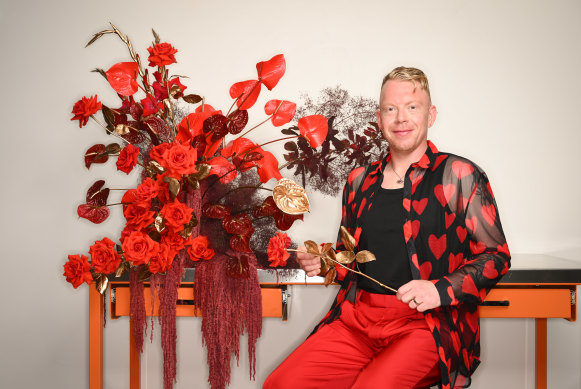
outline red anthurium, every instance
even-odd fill
[[[224,217],[222,221],[222,225],[226,232],[236,235],[246,235],[253,234],[254,230],[250,216],[247,214],[240,214],[233,216],[229,215]]]
[[[270,60],[257,63],[256,67],[257,69],[259,80],[271,91],[277,84],[284,74],[286,69],[286,64],[285,59],[283,54],[279,54],[271,58]]]
[[[312,115],[301,118],[298,122],[298,125],[301,135],[305,137],[310,142],[311,147],[315,148],[321,145],[324,141],[327,135],[328,131],[328,124],[327,120],[324,116],[320,115]]]
[[[237,175],[237,173],[234,165],[225,158],[220,156],[218,156],[209,160],[207,164],[211,165],[210,175],[216,175],[220,178],[220,182],[224,183],[228,183],[235,179]]]
[[[260,148],[256,149],[263,157],[256,162],[257,167],[257,171],[261,182],[264,183],[268,182],[270,179],[275,178],[278,180],[282,178],[282,176],[278,168],[278,162],[276,158],[273,154]]]
[[[231,248],[235,251],[240,252],[244,252],[251,253],[253,252],[251,248],[250,247],[250,239],[252,234],[249,234],[245,235],[235,235],[230,238],[229,244]]]
[[[293,215],[287,214],[279,210],[279,212],[275,213],[273,217],[275,221],[275,224],[279,230],[285,231],[289,229],[293,224],[296,220],[303,220],[303,215]]]
[[[110,189],[106,188],[101,189],[106,182],[103,180],[98,180],[89,189],[86,196],[86,204],[83,204],[78,207],[77,212],[79,216],[88,220],[96,224],[103,222],[108,217],[110,212],[106,204]]]
[[[229,133],[233,134],[237,134],[241,132],[247,124],[248,120],[248,112],[245,110],[240,110],[240,109],[231,113],[228,117],[228,121],[227,125]]]
[[[85,164],[88,170],[90,168],[91,164],[96,163],[104,163],[108,161],[109,156],[107,151],[105,145],[101,144],[96,144],[88,149],[85,154]]]
[[[140,101],[143,107],[143,116],[146,117],[154,114],[164,107],[162,102],[158,101],[153,95],[149,94],[147,94],[146,98],[145,98]]]
[[[203,129],[203,123],[207,118],[216,114],[221,114],[221,110],[215,110],[211,105],[204,105],[203,111],[201,106],[197,107],[195,112],[185,117],[178,126],[178,133],[176,137],[176,140],[181,143],[191,143],[196,136],[204,134]],[[208,157],[213,155],[216,152],[220,145],[220,141],[212,142],[211,139],[212,134],[208,134],[206,137],[206,144],[204,156]],[[198,155],[200,155],[200,151],[198,149]]]
[[[296,110],[296,104],[288,101],[275,100],[271,100],[267,102],[264,108],[266,115],[273,115],[271,120],[274,126],[277,127],[286,124],[292,120],[295,114]]]
[[[226,273],[229,277],[237,279],[245,279],[249,278],[249,261],[247,255],[240,255],[239,258],[232,256],[228,256],[226,267]]]
[[[244,81],[233,84],[230,89],[230,96],[235,99],[239,99],[236,102],[238,108],[244,110],[251,108],[255,103],[260,93],[261,87],[259,80],[247,80],[249,81]]]
[[[211,204],[207,203],[202,206],[202,215],[208,218],[219,219],[225,218],[223,217],[230,215],[231,209],[230,207],[225,205],[219,204]]]
[[[130,96],[134,94],[138,91],[138,84],[136,80],[138,75],[138,65],[134,62],[122,62],[114,65],[106,72],[107,78],[112,88],[118,93],[123,96]]]

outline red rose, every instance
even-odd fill
[[[135,165],[136,166],[139,153],[139,149],[131,144],[128,144],[120,153],[118,157],[117,164],[117,169],[124,172],[128,175],[132,170]]]
[[[164,206],[161,211],[161,213],[165,221],[165,226],[174,232],[178,232],[184,229],[184,225],[188,223],[191,219],[193,212],[193,210],[184,204],[177,200],[177,197],[173,202],[167,203]]]
[[[150,204],[151,200],[157,197],[159,190],[159,186],[157,182],[151,178],[147,177],[136,189],[135,195],[138,202],[144,204]]]
[[[91,262],[96,273],[111,274],[119,267],[121,260],[120,256],[115,249],[115,243],[106,237],[99,241],[95,241],[95,244],[91,246],[89,252],[91,256]]]
[[[178,51],[171,44],[167,43],[158,43],[153,46],[148,48],[149,54],[150,54],[148,58],[149,62],[149,66],[160,66],[158,67],[169,65],[177,62],[174,55]]]
[[[122,246],[126,259],[131,262],[135,266],[148,263],[151,257],[159,251],[159,243],[155,242],[145,233],[138,231],[133,231],[124,240]]]
[[[170,147],[164,153],[163,157],[165,165],[161,165],[168,169],[170,175],[178,179],[183,175],[188,175],[197,172],[196,167],[197,152],[189,145],[185,145],[178,143],[172,143]]]
[[[212,259],[215,253],[213,249],[209,247],[209,239],[205,236],[201,235],[191,240],[191,244],[188,248],[188,253],[193,261],[197,261],[201,259],[207,260]]]
[[[169,175],[166,171],[165,173],[157,175],[156,180],[159,189],[158,196],[159,201],[163,203],[166,203],[170,201],[169,187],[168,183],[163,181],[163,179]]]
[[[93,279],[90,270],[90,265],[88,261],[88,257],[81,255],[68,255],[68,262],[64,266],[64,272],[63,274],[66,278],[67,282],[71,283],[75,289],[79,286],[84,282],[90,283]]]
[[[291,242],[290,238],[288,237],[286,233],[277,232],[275,236],[274,236],[269,240],[269,244],[267,250],[268,259],[271,267],[285,266],[290,255],[285,248],[288,248]]]
[[[168,246],[176,253],[180,251],[184,248],[185,248],[187,242],[179,233],[171,231],[170,231],[162,237],[162,240],[163,244]]]
[[[84,97],[80,100],[76,102],[73,108],[72,112],[75,116],[70,120],[79,120],[79,128],[80,128],[86,125],[88,121],[90,116],[98,112],[102,107],[102,103],[97,100],[97,95],[89,98]]]
[[[169,149],[170,148],[170,144],[164,142],[156,146],[153,146],[150,151],[150,157],[162,165],[162,166],[165,165],[165,161],[163,157],[165,151]]]
[[[170,269],[172,264],[175,253],[171,250],[169,246],[162,244],[161,243],[159,251],[155,254],[151,256],[148,267],[150,272],[154,274],[158,273],[162,273]]]
[[[145,228],[150,225],[154,222],[154,218],[155,212],[150,210],[149,205],[145,206],[138,204],[130,204],[124,208],[123,212],[127,221],[127,225],[131,227],[136,230],[140,230]]]

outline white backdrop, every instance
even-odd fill
[[[145,60],[152,27],[179,50],[173,73],[191,76],[184,83],[216,107],[227,109],[230,103],[228,89],[232,83],[255,77],[255,63],[284,52],[288,71],[274,91],[264,95],[251,113],[251,122],[259,121],[261,104],[273,97],[300,102],[300,92],[316,95],[321,89],[339,84],[352,94],[376,98],[383,74],[401,64],[419,67],[428,74],[439,116],[429,136],[440,149],[470,157],[487,171],[494,189],[512,253],[543,253],[581,260],[580,185],[576,169],[581,130],[577,115],[581,104],[580,1],[463,1],[459,0],[373,1],[197,1],[72,1],[72,0],[0,2],[1,149],[1,266],[0,296],[3,309],[0,336],[0,387],[5,388],[88,388],[88,287],[74,291],[61,275],[67,254],[85,253],[94,240],[118,235],[123,221],[120,210],[99,227],[78,219],[75,211],[90,184],[103,177],[111,187],[123,188],[136,182],[138,174],[115,173],[111,163],[85,170],[82,155],[90,145],[108,140],[93,123],[81,129],[69,120],[73,104],[81,97],[97,93],[104,103],[116,106],[117,100],[102,78],[89,70],[97,67],[106,68],[129,57],[122,43],[109,35],[85,50],[87,40],[111,21],[128,34]],[[270,371],[303,339],[330,304],[334,289],[294,287],[289,322],[266,318],[258,349],[257,382],[248,382],[246,351],[244,346],[239,367],[233,369],[232,388],[259,388]],[[489,320],[483,321],[483,363],[474,377],[474,388],[504,387],[532,388],[534,323],[530,320]],[[581,324],[555,320],[549,322],[549,388],[581,388]],[[207,377],[205,353],[200,344],[200,319],[179,319],[179,388],[204,388]],[[105,388],[128,388],[128,320],[109,321],[106,331]],[[320,241],[334,239],[338,217],[338,201],[313,195],[313,211],[294,233],[298,240],[307,237]],[[146,350],[142,366],[143,388],[161,388],[161,357],[157,338]]]

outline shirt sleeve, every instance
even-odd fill
[[[465,254],[463,262],[456,270],[436,281],[435,285],[440,295],[442,305],[455,305],[461,302],[481,303],[490,289],[508,272],[510,265],[510,255],[499,217],[499,213],[487,175],[475,165],[465,163],[463,170],[456,167],[456,174],[450,173],[449,178],[459,188],[454,206],[457,215],[464,221],[458,228],[465,229],[467,235],[469,248]],[[463,171],[463,175],[458,178],[458,171]]]

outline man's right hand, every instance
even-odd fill
[[[297,249],[300,252],[297,252],[297,260],[302,268],[306,273],[306,275],[311,277],[319,275],[321,271],[321,262],[320,257],[306,252],[307,251],[306,247],[302,246]]]

